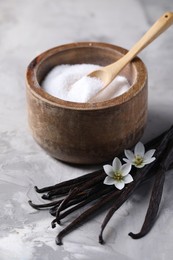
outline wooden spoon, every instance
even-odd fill
[[[132,48],[129,52],[117,61],[113,63],[98,70],[94,71],[87,76],[92,77],[100,79],[103,83],[103,87],[96,95],[91,98],[90,98],[88,102],[95,102],[104,101],[108,97],[109,99],[110,94],[110,90],[106,91],[107,87],[113,80],[124,67],[142,50],[147,46],[154,40],[169,27],[173,24],[173,12],[167,12],[159,18],[154,24],[144,35]]]

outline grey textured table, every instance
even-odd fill
[[[112,43],[127,48],[131,47],[163,12],[173,9],[172,0],[123,0],[119,1],[111,0],[56,0],[37,0],[33,1],[27,0],[0,0],[0,139],[0,260],[35,260],[60,259],[67,260],[80,259],[88,259],[149,260],[167,260],[172,259],[173,251],[172,245],[173,237],[173,206],[172,202],[173,192],[173,171],[167,173],[166,181],[159,215],[156,223],[150,233],[141,240],[133,240],[128,235],[129,231],[139,231],[145,214],[148,201],[149,185],[143,185],[124,205],[112,218],[105,232],[105,236],[107,243],[103,246],[98,243],[98,234],[104,213],[82,226],[77,230],[65,237],[63,246],[59,247],[55,245],[54,239],[61,227],[52,230],[50,224],[52,217],[45,211],[39,212],[29,207],[27,200],[32,199],[41,203],[40,197],[33,191],[33,185],[45,186],[83,174],[95,168],[93,167],[73,167],[57,161],[50,157],[34,142],[28,129],[25,94],[25,71],[28,64],[36,55],[47,49],[61,44],[78,41],[100,41]],[[173,88],[172,84],[173,60],[173,28],[171,28],[140,55],[148,68],[149,76],[149,113],[147,126],[143,140],[147,140],[159,134],[173,123]]]

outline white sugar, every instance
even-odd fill
[[[45,91],[51,95],[67,101],[80,102],[86,102],[96,94],[103,86],[102,81],[96,78],[92,78],[87,76],[89,73],[102,67],[98,65],[88,64],[78,64],[72,65],[66,64],[68,65],[59,65],[53,68],[46,76],[43,82],[42,81],[42,86]],[[109,94],[103,98],[106,100],[113,98],[120,95],[129,90],[130,86],[126,78],[121,76],[117,76],[111,84],[107,87]]]
[[[69,91],[67,96],[67,100],[73,101],[76,102],[86,102],[93,96],[101,89],[103,85],[102,81],[96,78],[92,78],[87,76],[84,76],[79,80],[74,83],[71,87]],[[81,92],[82,89],[82,94]]]

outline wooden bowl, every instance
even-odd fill
[[[104,66],[114,62],[128,51],[120,47],[105,43],[93,42],[83,42],[68,44],[56,47],[45,52],[40,55],[33,60],[28,67],[27,72],[27,94],[28,116],[29,124],[34,138],[40,146],[52,156],[60,160],[71,163],[80,164],[96,164],[111,160],[125,149],[132,147],[141,138],[147,119],[147,73],[145,65],[139,58],[135,58],[132,62],[125,67],[121,74],[127,77],[128,81],[132,86],[129,91],[116,98],[102,102],[94,103],[80,103],[65,101],[52,96],[45,92],[41,87],[42,81],[47,73],[56,65],[65,64],[78,64],[85,63],[98,64]]]

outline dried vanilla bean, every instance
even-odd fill
[[[87,193],[86,193],[82,195],[78,194],[78,196],[77,196],[73,199],[68,202],[66,206],[67,207],[73,206],[74,205],[78,203],[79,203],[87,198]],[[62,203],[64,199],[62,199],[60,203],[49,209],[49,211],[52,216],[56,216],[56,213],[60,204]]]
[[[153,188],[149,205],[145,219],[142,227],[140,232],[136,234],[135,234],[131,232],[128,235],[134,239],[136,239],[140,238],[144,236],[149,232],[153,225],[158,211],[162,195],[164,182],[165,178],[165,170],[164,172],[161,168],[155,177],[155,182]]]
[[[67,203],[66,208],[70,207],[78,203],[79,203],[87,198],[88,191],[84,193],[79,193],[79,194],[75,196],[75,198],[71,200]],[[56,206],[49,209],[49,213],[53,216],[56,216],[56,213],[58,208],[60,204]],[[62,203],[64,199],[62,199],[61,201]]]
[[[41,193],[48,192],[54,190],[56,190],[62,187],[70,187],[70,185],[74,185],[75,183],[75,185],[79,183],[84,182],[88,179],[88,180],[96,176],[100,175],[100,172],[103,170],[97,170],[99,171],[92,172],[70,180],[66,181],[64,181],[55,185],[45,187],[41,188],[39,188],[36,186],[34,187],[37,193]]]
[[[148,165],[146,165],[143,169],[139,169],[135,175],[134,177],[134,181],[125,187],[121,194],[107,214],[101,226],[101,231],[99,237],[99,241],[102,245],[104,243],[103,236],[103,232],[106,226],[116,210],[118,210],[121,205],[126,201],[138,186],[145,177],[147,175],[153,170],[156,163],[160,163],[160,160],[164,152],[166,152],[166,148],[169,143],[170,140],[173,140],[173,127],[171,127],[165,134],[162,139],[162,140],[158,146],[156,152],[155,151],[156,160],[152,163]]]
[[[73,198],[73,194],[76,194],[76,190],[78,188],[76,188],[72,190],[71,190],[68,195],[61,203],[57,209],[56,211],[56,215],[55,218],[51,223],[52,228],[55,228],[56,227],[56,223],[59,223],[59,214],[60,210],[61,210],[68,204],[71,199],[72,196]]]
[[[105,187],[105,193],[96,199],[95,204],[85,211],[77,218],[59,233],[56,239],[56,244],[62,244],[62,238],[67,234],[87,220],[89,218],[98,212],[101,208],[110,206],[110,205],[114,204],[110,209],[102,225],[100,236],[100,242],[103,242],[102,234],[104,229],[111,217],[114,213],[129,197],[140,184],[145,181],[149,179],[156,174],[159,175],[158,166],[161,161],[162,157],[166,150],[167,146],[173,138],[173,127],[172,127],[159,136],[150,141],[146,145],[146,149],[156,148],[157,150],[155,154],[156,158],[155,162],[150,165],[148,165],[136,172],[133,171],[134,182],[129,184],[121,191],[117,190],[112,186],[113,190],[106,191],[106,184]],[[36,187],[36,191],[40,193],[45,192],[48,199],[53,199],[64,190],[65,199],[61,200],[61,204],[56,205],[52,206],[49,210],[52,214],[56,216],[55,223],[60,221],[60,220],[79,208],[86,204],[95,200],[94,189],[97,185],[102,183],[106,175],[103,170],[102,170],[87,174],[83,176],[51,186],[40,189]],[[173,162],[171,160],[173,157],[173,152],[169,152],[165,160],[171,161],[169,168],[173,166]],[[151,215],[155,214],[153,210]],[[71,194],[68,193],[71,191]],[[89,194],[87,197],[87,193]]]
[[[70,206],[68,205],[72,206],[71,205],[70,201],[74,199],[82,190],[85,190],[85,188],[90,188],[90,187],[92,188],[88,190],[87,189],[85,198],[87,198],[91,195],[89,194],[94,194],[101,186],[103,190],[104,188],[105,190],[105,185],[103,185],[103,180],[105,176],[105,172],[102,177],[102,175],[101,175],[94,178],[94,180],[92,180],[79,187],[76,188],[70,192],[68,196],[64,199],[57,209],[56,214],[56,218],[51,222],[52,226],[52,228],[54,228],[56,224],[55,225],[56,221],[59,225],[60,221],[59,219],[60,213],[61,211],[66,209]],[[92,185],[95,184],[94,186]]]
[[[61,200],[55,201],[49,203],[39,204],[35,204],[30,200],[28,201],[29,205],[35,209],[39,210],[45,208],[50,208],[50,207],[59,205],[63,200],[62,198]]]
[[[96,192],[95,190],[95,192],[90,194],[86,199],[77,204],[73,207],[69,209],[68,209],[64,212],[62,212],[59,216],[58,221],[57,219],[58,224],[60,224],[60,220],[64,218],[70,214],[71,213],[80,208],[84,206],[90,202],[95,201],[93,200],[101,199],[101,196],[105,195],[106,193],[107,195],[114,190],[114,187],[108,187],[105,189],[101,189]]]
[[[77,196],[77,194],[84,190],[94,186],[95,184],[96,186],[99,182],[103,182],[103,181],[105,177],[105,174],[103,169],[101,172],[100,170],[100,175],[95,177],[91,179],[87,182],[84,183],[84,184],[79,187],[74,188],[69,194],[60,205],[58,208],[57,213],[56,211],[56,216],[57,220],[58,220],[60,212],[64,209],[65,209],[66,204],[72,199],[76,196]]]
[[[101,207],[106,206],[107,206],[107,204],[114,200],[116,200],[117,196],[119,195],[119,191],[118,190],[114,190],[109,194],[104,196],[104,198],[103,198],[88,209],[85,211],[78,217],[73,221],[58,234],[56,238],[56,242],[58,245],[62,245],[62,238],[70,232],[80,225],[93,215],[98,211],[99,211]]]
[[[40,210],[44,208],[49,208],[49,210],[50,214],[54,216],[56,215],[56,211],[58,207],[62,202],[65,199],[61,199],[47,203],[38,204],[34,204],[31,200],[28,201],[29,205],[35,209]],[[76,204],[82,201],[86,198],[87,198],[90,191],[87,190],[87,191],[79,193],[76,197],[75,195],[75,199],[71,200],[68,204],[67,207],[68,205],[68,207]],[[93,190],[94,192],[94,189]]]
[[[153,225],[158,212],[161,199],[163,190],[163,187],[165,179],[165,172],[172,167],[173,161],[173,144],[171,141],[168,146],[165,152],[162,157],[162,159],[159,166],[158,172],[155,177],[155,181],[153,187],[151,196],[148,209],[146,215],[143,225],[140,232],[136,234],[135,234],[131,232],[129,234],[133,239],[137,239],[142,237],[146,235],[149,232]]]
[[[83,182],[81,183],[79,183],[75,185],[76,184],[70,185],[68,186],[70,187],[62,187],[58,189],[50,191],[47,193],[42,195],[42,198],[45,200],[52,200],[58,197],[64,196],[69,194],[70,190],[74,190],[72,189],[76,188],[76,185],[80,185],[79,186],[83,184]]]
[[[85,190],[88,186],[88,188],[98,182],[102,180],[104,176],[104,171],[102,170],[98,170],[96,174],[94,174],[92,178],[88,176],[89,177],[87,181],[86,180],[81,182],[77,182],[76,184],[72,184],[68,186],[62,187],[61,186],[58,190],[57,188],[54,190],[50,191],[46,194],[42,195],[42,198],[48,200],[50,200],[63,195],[67,195],[70,191],[75,190],[76,190],[77,193],[72,193],[75,195],[70,195],[74,197],[80,191],[82,191],[82,188],[80,187],[84,187]]]
[[[118,200],[119,196],[120,196],[122,191],[116,190],[114,190],[115,188],[113,187],[113,191],[108,194],[107,194],[91,207],[85,211],[77,218],[66,227],[58,234],[56,238],[56,242],[58,245],[62,245],[62,238],[65,236],[77,227],[84,223],[84,222],[95,214],[102,208],[105,206],[107,206],[111,203]],[[144,177],[143,182],[145,179]],[[61,214],[60,217],[61,219]],[[126,190],[126,187],[125,188]]]

